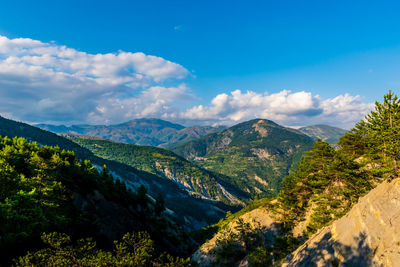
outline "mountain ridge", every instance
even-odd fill
[[[135,119],[123,123],[111,125],[75,125],[67,126],[63,125],[37,124],[36,126],[42,129],[57,133],[77,134],[100,137],[122,143],[167,147],[175,144],[184,142],[201,137],[207,134],[223,130],[224,126],[215,127],[209,126],[196,126],[186,127],[182,125],[159,119],[153,118],[144,118],[140,119]]]

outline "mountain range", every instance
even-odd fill
[[[41,124],[37,124],[33,126],[55,133],[61,133],[74,134],[99,137],[122,143],[142,145],[155,146],[167,148],[171,146],[175,146],[201,137],[227,129],[227,126],[196,126],[186,127],[182,125],[159,119],[145,118],[128,121],[124,123],[113,125],[75,125],[67,126],[63,125]],[[315,140],[321,139],[334,145],[342,135],[346,133],[346,130],[336,127],[325,125],[314,125],[298,128],[297,130],[309,136]]]
[[[159,194],[164,193],[166,205],[188,228],[197,229],[221,218],[227,210],[235,211],[256,196],[271,195],[277,194],[280,181],[297,162],[303,152],[311,147],[312,139],[298,131],[280,126],[270,121],[258,120],[240,124],[227,129],[226,127],[186,127],[157,119],[140,119],[113,126],[62,126],[40,125],[50,130],[68,132],[58,136],[23,123],[0,118],[0,136],[20,136],[43,145],[61,146],[61,148],[75,151],[80,159],[89,159],[99,168],[105,164],[115,176],[121,178],[129,187],[136,188],[143,184],[154,199]],[[173,152],[160,148],[107,141],[105,137],[132,142],[136,140],[158,144],[178,144],[171,147]],[[196,151],[191,153],[192,143],[188,140],[205,135],[204,140],[197,138],[196,142],[210,143],[213,149],[207,148],[210,153],[204,155]],[[180,200],[186,198],[185,204],[191,203],[197,209],[189,208]],[[84,134],[95,134],[98,138],[88,137]],[[233,140],[231,145],[226,143],[229,138]],[[187,156],[197,152],[196,157]],[[270,131],[269,135],[265,135],[265,131]],[[276,145],[276,140],[282,143]],[[216,160],[217,154],[220,158]],[[222,158],[224,163],[220,164]]]
[[[180,223],[189,229],[197,229],[201,227],[217,221],[229,210],[237,210],[238,207],[225,204],[221,201],[204,198],[198,194],[193,195],[174,180],[148,172],[140,170],[132,166],[115,161],[102,158],[97,156],[92,152],[69,139],[24,123],[11,120],[0,117],[0,136],[17,137],[23,137],[33,142],[37,142],[41,146],[56,146],[66,150],[74,151],[78,159],[83,160],[90,160],[97,169],[101,169],[103,165],[106,165],[114,177],[120,179],[125,182],[127,187],[135,190],[142,185],[146,188],[150,197],[156,199],[158,195],[162,195],[165,199],[165,205],[169,212],[178,219]]]
[[[113,125],[76,125],[68,126],[62,125],[40,124],[34,125],[40,128],[46,130],[56,133],[64,133],[77,134],[89,136],[95,136],[108,139],[117,142],[132,144],[154,146],[165,147],[195,139],[207,135],[207,134],[217,132],[226,128],[223,126],[214,127],[210,126],[199,126],[185,127],[181,125],[158,119],[153,119],[136,119],[121,124]]]
[[[164,216],[168,226],[164,231],[172,239],[171,232],[180,240],[179,252],[186,256],[195,241],[202,247],[192,256],[202,266],[216,264],[229,265],[242,259],[240,264],[246,263],[241,256],[243,252],[232,250],[230,246],[235,244],[237,238],[248,238],[258,240],[260,234],[264,237],[263,249],[271,249],[273,257],[266,260],[274,262],[274,257],[282,261],[284,255],[289,265],[293,262],[309,262],[310,257],[304,260],[301,255],[311,252],[294,251],[299,244],[348,211],[359,198],[383,179],[370,174],[359,172],[371,163],[367,161],[354,165],[340,154],[348,148],[346,138],[339,142],[337,152],[322,139],[333,143],[346,131],[334,127],[319,125],[295,129],[284,127],[266,119],[257,119],[241,123],[228,128],[205,128],[196,135],[186,135],[178,139],[178,133],[195,131],[193,127],[185,128],[176,124],[153,119],[117,125],[115,129],[97,126],[95,134],[104,136],[87,136],[88,131],[74,131],[74,126],[56,129],[67,133],[58,135],[29,125],[0,117],[0,136],[24,137],[45,149],[50,145],[63,149],[72,150],[81,161],[90,160],[98,172],[106,164],[108,176],[114,179],[116,186],[140,193],[143,187],[148,197],[150,210],[156,212],[161,197],[165,206]],[[142,141],[148,132],[159,146],[167,145],[170,151],[159,147],[138,145],[108,140],[110,136],[118,137],[124,127],[127,132],[136,127],[134,134],[143,135]],[[100,200],[95,190],[79,204],[81,210],[88,203],[95,205]],[[155,231],[154,235],[163,249],[176,253],[170,240],[159,237]],[[319,180],[308,180],[326,167],[337,180],[330,180],[323,176],[317,176]],[[105,202],[100,207],[106,209],[102,214],[94,214],[100,224],[108,220],[100,216],[106,216],[111,204]],[[187,230],[195,230],[208,225],[212,225],[192,233],[185,243],[179,224]],[[159,220],[152,221],[155,215],[151,215],[145,228],[153,232]],[[257,261],[258,254],[253,254],[246,260],[250,265]],[[127,227],[123,221],[114,221],[121,231]],[[113,205],[125,219],[125,208]],[[225,253],[235,253],[235,257],[227,259]],[[107,225],[99,224],[104,232],[108,231]],[[139,204],[133,214],[142,212]],[[332,217],[320,213],[327,210]],[[107,195],[106,190],[99,193]],[[231,214],[244,206],[239,212]],[[56,130],[47,125],[49,130]],[[219,220],[226,215],[226,220]],[[212,133],[205,134],[208,129]],[[366,183],[360,183],[364,178]]]
[[[304,151],[309,149],[313,141],[299,131],[281,126],[266,120],[256,120],[240,124],[230,128],[222,127],[187,127],[157,119],[140,119],[113,126],[91,126],[87,125],[65,126],[39,125],[50,130],[66,132],[70,134],[63,134],[64,138],[25,124],[5,119],[0,117],[0,136],[20,136],[43,145],[51,145],[75,151],[80,159],[89,159],[99,168],[106,163],[114,175],[125,181],[127,185],[135,188],[144,184],[153,198],[162,192],[166,192],[166,206],[190,227],[196,229],[218,219],[228,210],[235,210],[256,196],[269,196],[277,194],[280,181],[296,163]],[[141,140],[145,142],[152,140],[159,145],[163,141],[170,140],[171,149],[176,154],[160,148],[106,141],[106,137],[127,140]],[[198,209],[195,213],[192,209],[186,210],[179,198],[189,198]],[[82,134],[94,134],[101,137],[93,139]],[[212,132],[201,138],[185,142],[183,141],[204,135],[208,132]],[[331,127],[323,127],[322,131],[328,132]],[[204,210],[205,217],[200,210]]]
[[[283,177],[288,174],[289,169],[296,165],[303,152],[309,149],[313,141],[319,138],[335,144],[339,137],[344,134],[345,130],[325,125],[319,125],[304,127],[297,130],[280,126],[271,121],[259,119],[239,124],[229,128],[223,127],[199,126],[187,127],[158,119],[137,119],[122,124],[106,126],[102,125],[93,126],[87,125],[58,126],[41,124],[36,126],[55,132],[62,133],[66,136],[82,137],[91,135],[121,143],[157,146],[166,147],[179,155],[219,177],[217,186],[213,183],[207,182],[206,188],[193,181],[188,184],[188,171],[178,174],[182,178],[176,178],[176,168],[170,166],[182,166],[174,161],[177,157],[163,156],[163,162],[167,162],[167,158],[171,159],[166,169],[165,166],[151,167],[153,174],[157,173],[176,181],[193,193],[193,187],[198,188],[196,193],[203,192],[201,196],[206,198],[217,199],[237,204],[242,200],[247,200],[251,197],[260,196],[276,195],[279,189],[279,184]],[[134,152],[128,160],[136,166],[144,167],[154,163],[154,157],[168,152],[161,150],[152,154],[143,151],[151,149],[138,146],[125,146],[114,143],[107,143],[107,147],[117,147],[120,153],[111,150],[99,149],[100,145],[96,144],[97,148],[92,144],[86,147],[98,155],[112,159],[127,161],[126,154],[127,149]],[[94,138],[74,138],[82,143],[105,142]],[[231,142],[233,137],[232,145],[225,142]],[[256,126],[256,120],[260,125]],[[208,186],[212,186],[211,192]],[[120,147],[124,147],[123,152]],[[155,160],[159,164],[160,160]],[[229,191],[237,192],[233,194]],[[200,173],[204,173],[203,169]]]

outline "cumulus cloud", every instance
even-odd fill
[[[294,92],[286,90],[271,94],[237,90],[215,96],[209,104],[190,106],[196,99],[182,80],[189,74],[188,70],[178,64],[156,56],[120,51],[116,53],[100,54],[91,54],[60,45],[24,38],[11,39],[0,35],[0,114],[10,118],[32,122],[73,123],[118,123],[136,118],[149,117],[156,117],[186,124],[222,124],[229,125],[255,118],[266,118],[285,125],[297,126],[324,123],[350,128],[373,108],[372,104],[364,103],[360,96],[342,95],[333,98],[325,99],[306,91]]]
[[[262,94],[250,91],[243,93],[239,90],[235,90],[229,94],[219,94],[212,100],[210,105],[205,106],[201,105],[195,106],[179,114],[180,118],[194,121],[205,122],[212,124],[225,124],[229,125],[243,121],[256,118],[266,118],[285,125],[296,126],[301,126],[319,123],[324,123],[349,128],[361,119],[373,108],[372,104],[363,102],[360,96],[352,96],[348,94],[340,95],[334,98],[324,99],[317,95],[313,96],[311,92],[299,91],[301,92],[293,92],[286,90],[272,94]]]
[[[110,98],[98,105],[95,111],[89,113],[89,117],[88,120],[92,123],[112,123],[130,120],[134,118],[147,118],[152,117],[170,119],[176,119],[175,115],[180,109],[175,105],[180,102],[187,102],[193,100],[194,96],[188,92],[188,88],[183,84],[176,87],[169,87],[155,86],[145,89],[138,96],[124,99],[118,99]]]
[[[180,65],[156,56],[120,51],[116,53],[100,54],[90,54],[67,47],[25,38],[10,39],[0,35],[0,114],[12,113],[12,117],[33,121],[87,121],[96,114],[101,114],[101,106],[108,101],[123,101],[145,88],[159,89],[164,87],[153,87],[167,80],[179,80],[187,76],[189,72]],[[179,89],[170,88],[174,93],[181,92],[183,87]]]

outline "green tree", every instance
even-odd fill
[[[159,194],[158,195],[156,199],[155,206],[154,205],[155,213],[156,215],[160,216],[165,209],[165,202],[163,197],[161,193]]]
[[[355,157],[359,157],[367,153],[369,144],[369,138],[365,120],[360,122],[356,124],[354,128],[353,128],[339,139],[338,143],[340,150],[349,155]]]
[[[375,102],[375,110],[366,116],[366,127],[368,132],[371,149],[376,153],[383,154],[383,157],[390,159],[393,163],[395,171],[398,172],[398,163],[400,159],[400,99],[390,91],[384,96],[384,103]]]
[[[176,266],[178,267],[189,266],[189,260],[171,256],[165,253],[157,256],[155,250],[154,243],[150,238],[149,234],[145,232],[140,232],[136,233],[128,233],[123,236],[122,241],[114,241],[114,249],[111,253],[97,248],[97,244],[89,238],[79,240],[74,244],[68,235],[60,233],[51,233],[42,235],[42,240],[49,247],[26,255],[18,258],[15,262],[16,266],[96,266],[130,266],[134,267],[157,266]]]

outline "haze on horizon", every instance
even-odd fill
[[[398,94],[400,61],[400,23],[397,12],[399,4],[336,1],[332,4],[315,1],[278,3],[274,1],[203,1],[199,2],[185,1],[58,1],[3,3],[0,13],[0,116],[33,123],[76,124],[115,124],[138,118],[158,118],[185,125],[229,125],[255,118],[265,118],[287,126],[301,126],[322,123],[349,129],[371,110],[375,100],[379,100],[390,89]]]

